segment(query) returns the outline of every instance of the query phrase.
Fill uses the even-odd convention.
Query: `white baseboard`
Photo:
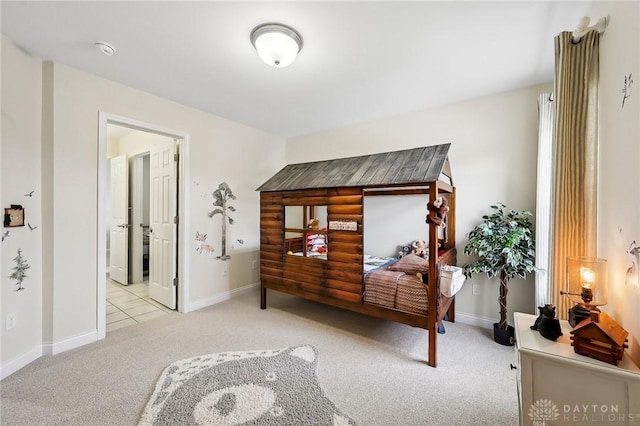
[[[42,346],[37,346],[37,347],[21,355],[7,363],[0,365],[0,380],[4,379],[37,359],[43,355],[43,350]]]
[[[493,324],[498,322],[494,319],[483,317],[479,317],[474,315],[456,311],[455,316],[455,321],[461,323],[479,327],[487,329],[493,329]]]
[[[98,339],[97,329],[92,331],[78,335],[59,341],[51,343],[43,343],[42,348],[44,354],[53,355],[60,353],[91,343],[96,342]]]
[[[233,297],[237,296],[253,289],[259,286],[261,283],[254,283],[239,288],[228,291],[210,298],[202,299],[192,303],[186,305],[184,313],[190,312],[210,306],[229,300]]]

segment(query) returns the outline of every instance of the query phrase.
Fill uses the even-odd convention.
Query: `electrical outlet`
[[[472,286],[472,294],[475,295],[479,295],[481,291],[479,283],[473,283]]]
[[[258,261],[254,260],[252,262],[252,270],[256,270],[257,268],[257,262]]]
[[[17,322],[17,317],[16,313],[8,313],[6,319],[6,330],[8,330],[12,329],[16,326]]]

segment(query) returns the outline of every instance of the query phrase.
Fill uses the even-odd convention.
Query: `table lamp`
[[[567,257],[566,264],[567,290],[560,293],[567,296],[576,304],[569,311],[569,322],[573,328],[582,321],[590,317],[590,312],[594,310],[599,311],[597,307],[607,304],[608,288],[607,261],[604,259],[589,257]]]

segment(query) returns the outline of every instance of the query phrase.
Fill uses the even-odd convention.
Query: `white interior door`
[[[175,159],[176,149],[176,141],[170,139],[154,142],[150,155],[150,222],[149,245],[149,296],[153,299],[172,309],[176,309],[176,288],[174,281],[176,274],[176,242],[177,226],[174,221],[177,214],[177,163]]]
[[[143,238],[144,230],[143,225],[148,225],[143,218],[143,194],[144,190],[143,181],[143,156],[136,156],[131,160],[130,175],[131,179],[130,186],[131,212],[131,232],[130,255],[129,263],[130,265],[130,277],[132,283],[138,283],[143,282],[144,275],[143,266],[143,255],[144,249]]]
[[[128,285],[128,231],[129,227],[128,218],[128,163],[127,154],[122,155],[111,159],[110,202],[110,278],[124,285]]]

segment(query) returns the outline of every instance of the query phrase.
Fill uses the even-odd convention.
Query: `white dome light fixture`
[[[288,26],[277,23],[268,23],[257,26],[253,29],[250,35],[250,39],[260,58],[267,64],[273,67],[280,68],[288,66],[293,62],[303,46],[303,40],[300,34],[294,29]]]
[[[112,56],[116,52],[116,48],[112,45],[106,42],[102,41],[98,41],[93,44],[101,51],[101,52],[108,56]]]

